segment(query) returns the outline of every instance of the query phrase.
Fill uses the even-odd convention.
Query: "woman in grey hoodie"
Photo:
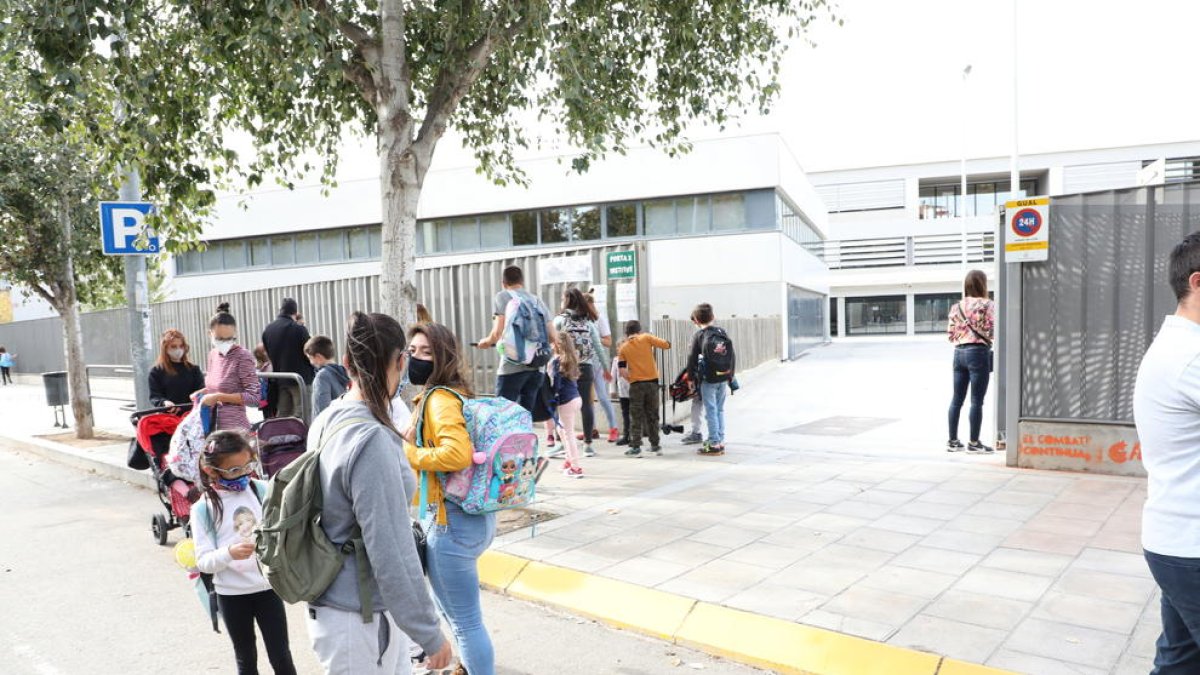
[[[435,670],[447,667],[453,655],[426,586],[413,537],[408,507],[416,488],[415,477],[408,466],[401,438],[390,419],[390,404],[400,382],[406,341],[400,324],[387,315],[356,312],[350,318],[344,361],[354,385],[347,395],[331,404],[314,424],[309,435],[310,449],[321,448],[320,468],[324,502],[321,526],[331,541],[338,543],[348,540],[356,524],[361,529],[370,565],[369,582],[375,614],[371,623],[362,622],[356,556],[346,556],[341,573],[321,598],[309,605],[308,628],[317,655],[327,673],[341,675],[408,673],[408,635],[429,655],[426,667]],[[326,428],[334,435],[324,440]]]

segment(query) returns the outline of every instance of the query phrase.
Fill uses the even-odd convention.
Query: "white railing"
[[[844,269],[952,264],[962,261],[962,234],[947,234],[849,240],[827,240],[818,245],[814,252],[825,261],[830,269]],[[968,264],[995,261],[995,238],[992,232],[976,232],[966,234],[966,255]]]

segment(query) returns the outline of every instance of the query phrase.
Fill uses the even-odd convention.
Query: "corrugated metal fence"
[[[1167,282],[1167,260],[1172,249],[1186,234],[1200,230],[1200,184],[1194,183],[1053,197],[1049,219],[1051,250],[1048,262],[1021,264],[1021,359],[1020,418],[1128,423],[1133,422],[1132,395],[1137,369],[1164,316],[1174,312],[1176,303]]]
[[[718,325],[724,328],[734,343],[738,370],[744,371],[769,361],[779,361],[782,353],[780,320],[776,317],[761,318],[739,318],[719,320]],[[650,329],[652,333],[672,343],[672,349],[660,353],[659,359],[660,375],[668,384],[685,368],[696,328],[690,321],[661,319],[652,321]]]

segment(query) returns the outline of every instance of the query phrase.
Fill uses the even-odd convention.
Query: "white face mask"
[[[182,360],[184,356],[185,350],[181,348],[177,349],[168,349],[168,355],[172,361],[178,362]]]
[[[236,345],[236,338],[221,339],[213,338],[212,341],[212,346],[219,351],[221,355],[225,355]]]

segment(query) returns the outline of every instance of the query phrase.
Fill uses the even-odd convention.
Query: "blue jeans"
[[[445,506],[449,526],[434,525],[427,528],[428,536],[427,544],[428,574],[435,602],[453,630],[462,662],[470,675],[495,675],[495,658],[493,645],[483,621],[477,565],[478,558],[490,546],[496,531],[495,514],[488,514],[476,516],[467,514],[455,504],[446,501]]]
[[[713,445],[723,445],[725,438],[725,431],[724,406],[728,390],[728,382],[711,383],[701,382],[700,387],[701,397],[704,403],[706,424],[708,431],[708,442]]]
[[[1157,643],[1157,650],[1152,675],[1179,675],[1200,673],[1200,559],[1171,557],[1145,551],[1144,555],[1151,572],[1162,592],[1161,611],[1163,628]]]
[[[498,376],[496,395],[517,403],[527,410],[533,412],[536,403],[538,391],[545,376],[543,371],[526,371]]]
[[[955,348],[953,364],[953,396],[949,411],[949,440],[957,440],[961,410],[964,404],[969,386],[971,397],[971,405],[969,413],[970,442],[980,441],[984,401],[990,378],[990,361],[989,350],[984,344]]]
[[[605,371],[597,360],[593,365],[594,388],[596,396],[607,417],[610,429],[617,428],[615,412],[608,389],[609,382],[604,378]]]

